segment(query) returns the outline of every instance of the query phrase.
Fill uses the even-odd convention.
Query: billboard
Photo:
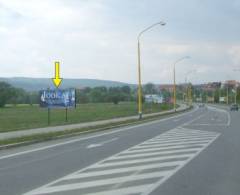
[[[76,98],[75,89],[63,89],[65,90],[60,89],[56,89],[52,90],[48,89],[49,90],[41,90],[40,93],[40,105],[41,107],[56,108],[62,108],[75,107],[76,103]]]
[[[226,97],[219,97],[219,102],[226,102]]]
[[[214,97],[207,97],[207,102],[213,103],[214,101]]]

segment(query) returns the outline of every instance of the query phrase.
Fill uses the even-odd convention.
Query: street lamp
[[[187,99],[187,103],[190,104],[190,98],[193,99],[190,97],[191,91],[189,91],[189,85],[187,84],[188,80],[188,76],[191,74],[197,72],[195,70],[192,70],[188,71],[185,75],[185,81],[187,88],[186,93]]]
[[[235,104],[237,104],[237,94],[238,88],[238,84],[236,82],[235,89]],[[233,71],[238,72],[236,71],[240,71],[240,69],[233,69]]]
[[[173,91],[174,99],[174,110],[176,113],[176,83],[175,68],[176,64],[181,61],[185,59],[189,59],[191,57],[187,56],[184,56],[186,57],[183,57],[179,59],[176,61],[175,61],[173,69],[173,74],[174,80],[173,78],[174,82],[174,87]]]
[[[227,92],[227,106],[229,103],[229,87],[227,82],[227,90],[226,88]]]
[[[237,96],[238,88],[238,84],[236,84],[235,87],[236,87],[235,92],[235,104],[237,104]]]
[[[137,38],[138,44],[138,109],[139,119],[143,118],[142,117],[142,91],[141,74],[141,60],[140,53],[141,55],[140,48],[140,38],[142,35],[144,33],[154,27],[158,25],[164,26],[165,24],[166,26],[166,23],[161,21],[162,22],[160,22],[153,24],[150,26],[146,28],[139,33]]]
[[[229,103],[229,84],[226,80],[224,84],[226,87],[226,102],[228,106]],[[227,73],[227,80],[230,80],[230,77]]]

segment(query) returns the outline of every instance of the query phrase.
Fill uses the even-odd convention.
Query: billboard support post
[[[48,106],[48,125],[50,125],[50,108]]]
[[[65,122],[68,122],[68,108],[66,106],[65,113]]]
[[[77,101],[76,96],[77,98],[77,92],[75,88],[75,110],[77,106]]]

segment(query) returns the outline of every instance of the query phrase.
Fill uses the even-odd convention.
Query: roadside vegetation
[[[1,140],[0,141],[0,149],[12,147],[15,147],[19,145],[23,145],[30,144],[38,142],[46,141],[55,139],[59,139],[78,135],[86,133],[101,131],[114,128],[127,126],[130,125],[139,124],[152,121],[157,119],[161,119],[175,115],[175,113],[166,113],[164,114],[160,113],[158,114],[153,116],[149,116],[145,117],[141,120],[135,119],[129,119],[125,121],[109,123],[104,125],[98,125],[91,127],[84,127],[84,128],[68,130],[56,132],[42,133],[27,136],[12,138]],[[193,107],[189,107],[188,109],[182,111],[178,111],[178,113],[185,112],[191,109]]]
[[[50,109],[50,126],[62,125],[67,124],[86,122],[108,119],[120,117],[136,115],[138,114],[137,107],[137,89],[129,86],[111,87],[108,88],[103,86],[101,87],[96,87],[92,88],[88,87],[76,90],[76,97],[77,105],[76,109],[68,109],[68,120],[65,119],[65,109]],[[22,89],[13,87],[7,83],[3,82],[0,82],[0,132],[14,131],[16,130],[36,128],[48,126],[48,112],[47,108],[39,108],[39,93],[26,91]],[[143,113],[153,113],[172,109],[172,104],[168,103],[157,104],[151,103],[143,103]],[[159,92],[154,84],[149,83],[144,86],[143,90],[145,94],[155,94]],[[166,91],[162,91],[163,95],[167,98],[170,97],[170,93]]]
[[[51,109],[51,126],[67,124],[93,121],[127,116],[136,115],[137,113],[137,109],[136,102],[120,102],[119,104],[107,103],[98,103],[78,104],[76,109],[68,109],[68,122],[65,121],[65,109]],[[33,128],[44,127],[48,126],[48,114],[46,108],[41,108],[37,105],[31,105],[33,106],[25,105],[18,105],[16,106],[8,105],[0,109],[0,132],[4,132],[22,129],[28,129]],[[172,108],[172,105],[168,104],[144,104],[144,113],[148,113],[164,111]]]

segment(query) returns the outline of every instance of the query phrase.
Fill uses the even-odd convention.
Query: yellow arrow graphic
[[[62,78],[60,78],[60,63],[59,62],[55,62],[55,78],[52,78],[52,80],[54,84],[57,88],[59,87],[62,81]]]

